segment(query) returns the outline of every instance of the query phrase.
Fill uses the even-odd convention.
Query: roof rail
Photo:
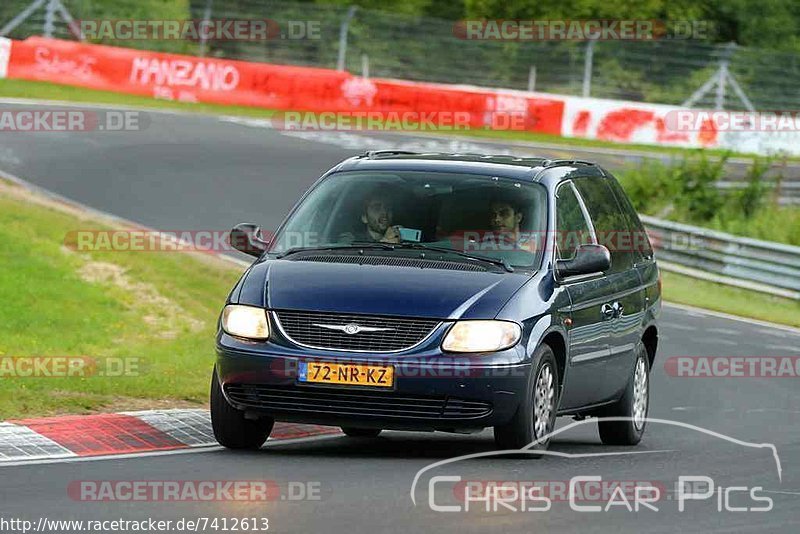
[[[543,164],[544,167],[554,167],[568,165],[579,165],[598,166],[594,162],[583,160],[574,159],[576,160],[560,159],[557,160],[546,160]]]
[[[400,155],[412,155],[417,154],[417,152],[404,150],[398,150],[388,149],[386,150],[375,150],[367,151],[362,154],[362,157],[366,157],[370,159],[374,159],[381,156]]]

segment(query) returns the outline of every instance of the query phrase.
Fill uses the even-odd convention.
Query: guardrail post
[[[536,65],[532,65],[529,70],[528,85],[528,92],[535,92],[536,80],[537,74]]]
[[[590,37],[587,44],[584,66],[582,97],[590,97],[592,79],[594,47],[597,41],[596,37]]]
[[[370,78],[369,77],[369,57],[366,53],[361,55],[362,71],[362,77],[366,79]]]
[[[213,5],[213,0],[207,0],[203,15],[203,28],[207,27],[209,21],[212,13]],[[200,37],[199,50],[199,56],[204,57],[206,53],[207,43],[207,32],[203,31]]]
[[[48,0],[45,11],[45,17],[43,25],[43,35],[48,38],[52,38],[55,28],[55,15],[57,7],[58,0]]]
[[[340,26],[338,55],[337,62],[337,71],[345,71],[346,56],[348,41],[349,26],[351,21],[357,10],[357,6],[350,6],[347,13]]]

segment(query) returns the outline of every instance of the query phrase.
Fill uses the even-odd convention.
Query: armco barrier
[[[735,236],[725,233],[640,215],[656,251],[656,256],[662,268],[718,282],[794,299],[800,301],[800,247]]]

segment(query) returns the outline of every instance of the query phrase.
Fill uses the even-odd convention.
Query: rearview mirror
[[[611,258],[609,250],[604,245],[590,244],[585,244],[578,247],[575,256],[571,259],[561,260],[557,260],[556,265],[556,270],[559,277],[564,278],[572,276],[589,274],[607,271],[611,266]]]
[[[262,234],[260,226],[252,223],[239,223],[230,232],[229,237],[231,246],[235,249],[250,255],[258,257],[267,250],[270,241],[262,239]]]

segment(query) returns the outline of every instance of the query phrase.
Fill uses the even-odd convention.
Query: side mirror
[[[250,255],[258,257],[268,249],[269,241],[263,239],[261,229],[258,225],[251,223],[239,223],[230,232],[229,237],[231,246],[235,249]]]
[[[566,260],[557,260],[556,265],[556,270],[559,277],[564,278],[572,276],[589,274],[607,271],[611,266],[611,258],[609,250],[604,245],[590,244],[585,244],[578,247],[574,258]]]

